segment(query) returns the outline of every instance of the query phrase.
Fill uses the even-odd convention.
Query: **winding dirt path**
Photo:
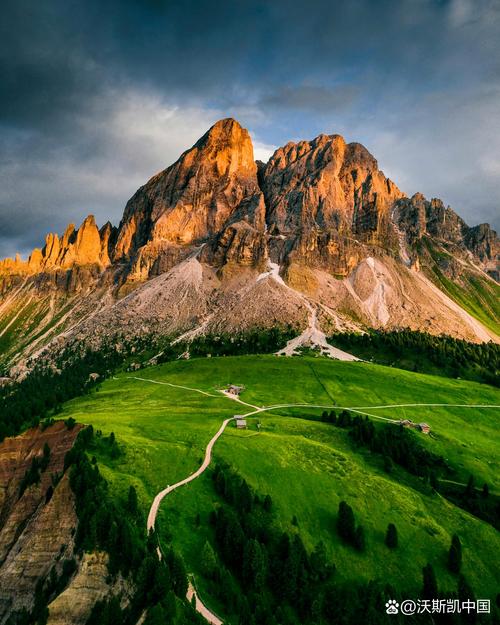
[[[224,420],[220,428],[207,445],[203,462],[196,471],[184,479],[170,486],[168,486],[156,495],[150,508],[147,521],[147,531],[154,529],[159,508],[163,498],[176,489],[192,481],[201,475],[208,467],[211,461],[212,450],[217,440],[221,436],[229,422],[234,420],[238,417],[231,417]],[[195,598],[195,608],[198,613],[201,614],[210,625],[223,625],[223,621],[204,604],[197,593],[195,587],[190,579],[186,596],[187,600],[191,602],[193,597]],[[134,376],[130,376],[134,379],[161,384],[198,392],[211,397],[219,397],[219,395],[215,395],[196,389],[164,382],[160,382]],[[265,410],[242,401],[236,396],[226,392],[224,395],[229,398],[254,409],[253,411],[242,416],[246,417]],[[161,553],[158,547],[158,555],[161,559]]]
[[[190,579],[188,585],[188,589],[186,597],[190,603],[195,596],[195,608],[197,612],[201,614],[210,625],[223,625],[223,621],[208,608],[201,600],[191,580]]]
[[[168,486],[157,494],[154,499],[149,512],[147,522],[147,528],[148,532],[154,528],[159,506],[164,497],[173,491],[182,486],[189,483],[201,475],[206,470],[210,463],[211,459],[212,450],[215,443],[224,431],[228,423],[236,418],[231,416],[231,418],[225,419],[217,432],[208,443],[203,462],[196,471],[184,479],[170,486]]]
[[[127,376],[128,378],[157,384],[162,385],[170,386],[171,387],[178,388],[195,392],[211,397],[220,397],[220,395],[215,395],[199,389],[184,386],[166,382],[149,379],[144,378],[136,376]]]
[[[206,448],[204,460],[198,469],[187,477],[177,483],[168,486],[156,495],[150,508],[147,521],[147,532],[154,528],[160,504],[164,497],[173,491],[182,486],[189,483],[201,475],[210,465],[213,447],[224,431],[228,423],[240,417],[233,416],[225,419],[219,429],[209,442]],[[260,408],[253,406],[254,410],[241,416],[244,418],[268,410],[264,407]]]

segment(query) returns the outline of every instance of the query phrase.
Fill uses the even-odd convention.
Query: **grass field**
[[[229,426],[215,447],[215,459],[230,462],[257,491],[271,495],[279,524],[289,532],[297,531],[291,520],[296,515],[299,530],[308,549],[322,539],[340,577],[363,579],[381,578],[397,587],[416,591],[421,585],[421,567],[427,562],[434,564],[440,588],[454,590],[457,580],[446,570],[446,559],[452,533],[458,533],[462,541],[464,558],[463,571],[478,595],[494,597],[500,582],[500,566],[492,554],[498,553],[500,542],[498,531],[436,495],[423,493],[419,481],[397,468],[390,476],[384,472],[379,458],[353,449],[345,431],[323,423],[307,420],[299,416],[318,414],[322,410],[290,408],[258,415],[263,427],[258,434],[253,424],[245,432]],[[251,410],[221,396],[211,397],[190,391],[133,379],[125,373],[105,382],[97,393],[68,402],[61,417],[71,416],[106,433],[114,431],[125,453],[116,460],[99,457],[100,468],[116,493],[123,496],[130,483],[136,485],[145,514],[156,492],[192,473],[200,463],[206,445],[225,417]],[[354,407],[406,403],[500,404],[500,393],[490,386],[420,374],[364,363],[347,363],[312,357],[280,358],[273,356],[247,356],[179,361],[139,371],[139,377],[199,388],[218,396],[218,389],[231,382],[246,385],[241,399],[259,406],[287,403],[312,403]],[[460,478],[466,481],[472,471],[478,482],[487,481],[494,492],[500,490],[497,425],[500,410],[439,407],[408,408],[367,408],[368,412],[392,418],[408,417],[431,424],[433,436],[420,439],[432,450],[443,455],[460,470]],[[189,570],[197,574],[200,551],[209,532],[208,516],[216,498],[207,472],[201,478],[169,495],[160,508],[159,527],[164,537],[168,534],[185,559]],[[360,554],[339,542],[335,529],[338,502],[343,499],[352,505],[358,522],[364,524],[367,540],[367,552]],[[383,543],[388,522],[396,523],[400,539],[400,547],[392,552]],[[199,528],[195,523],[197,513],[202,517]]]

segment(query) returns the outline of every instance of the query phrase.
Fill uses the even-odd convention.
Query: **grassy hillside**
[[[459,283],[452,280],[443,273],[440,266],[453,261],[453,256],[444,249],[437,246],[430,238],[426,237],[423,241],[424,246],[433,262],[430,276],[437,285],[443,291],[469,313],[498,335],[500,331],[500,285],[493,280],[478,273],[473,273],[469,271],[464,271]]]
[[[270,493],[278,521],[286,532],[298,531],[310,551],[322,539],[340,578],[366,580],[379,577],[397,587],[418,591],[421,586],[421,569],[428,561],[434,565],[440,589],[456,589],[456,579],[446,569],[446,559],[452,533],[458,533],[463,543],[463,572],[478,594],[493,597],[500,581],[500,567],[491,555],[500,548],[500,538],[494,528],[450,503],[399,468],[387,475],[379,457],[365,450],[356,450],[345,430],[306,418],[321,414],[321,409],[289,408],[257,415],[263,425],[259,433],[252,421],[249,429],[240,431],[230,426],[215,446],[215,460],[230,463],[259,493]],[[307,357],[290,359],[267,356],[245,356],[172,362],[132,374],[123,373],[105,382],[97,393],[67,403],[62,415],[91,425],[107,434],[114,431],[125,452],[118,459],[98,458],[104,474],[117,493],[124,494],[132,482],[146,512],[156,492],[192,473],[200,463],[206,445],[225,417],[252,410],[218,395],[217,389],[231,382],[247,386],[241,398],[260,407],[284,403],[309,403],[356,407],[411,403],[500,404],[500,392],[486,385],[419,374],[363,363],[347,363]],[[397,408],[366,408],[371,415],[427,421],[432,427],[433,436],[420,435],[418,440],[432,452],[442,454],[457,470],[457,480],[466,482],[472,472],[479,484],[487,480],[492,492],[500,490],[497,427],[499,410],[412,406]],[[207,519],[216,499],[208,471],[199,479],[168,496],[160,508],[160,531],[184,556],[189,570],[198,573],[200,552],[211,530]],[[339,501],[347,500],[366,532],[367,550],[360,554],[340,542],[335,529]],[[401,546],[393,552],[383,544],[388,522],[397,524]],[[215,397],[173,387],[131,379],[135,376],[202,389]],[[295,515],[299,527],[291,523]]]
[[[13,303],[4,309],[0,318],[0,366],[5,366],[11,358],[38,340],[50,335],[51,331],[57,328],[59,323],[64,320],[64,315],[70,311],[72,306],[71,301],[67,302],[61,301],[55,305],[50,296],[39,298],[28,293],[15,299]]]

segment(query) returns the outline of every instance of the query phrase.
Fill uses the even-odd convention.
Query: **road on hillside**
[[[376,405],[372,406],[348,407],[331,405],[296,403],[280,404],[260,407],[241,400],[238,396],[225,391],[221,391],[222,396],[251,408],[250,412],[238,416],[245,418],[259,413],[288,408],[300,407],[307,408],[345,410],[369,416],[373,418],[398,424],[400,419],[392,419],[367,412],[366,409],[374,409],[406,407],[431,406],[473,408],[500,408],[500,406],[476,404],[432,404],[428,403]],[[209,442],[206,448],[204,460],[197,470],[182,480],[165,488],[155,496],[148,515],[147,526],[148,531],[154,528],[160,504],[164,497],[178,488],[193,481],[205,471],[210,464],[213,447],[222,434],[229,423],[238,417],[234,416],[224,420],[219,429]],[[127,376],[131,379],[163,385],[199,393],[211,397],[220,397],[220,394],[216,395],[196,388],[135,376]]]
[[[246,403],[255,410],[243,415],[235,416],[225,419],[217,432],[209,442],[206,448],[204,460],[198,469],[190,475],[177,483],[168,486],[156,495],[149,511],[147,522],[147,532],[154,528],[160,504],[164,497],[173,491],[182,486],[189,483],[201,475],[208,467],[211,461],[212,450],[216,442],[222,434],[228,424],[238,418],[243,418],[248,417],[268,409],[264,407],[260,408]]]
[[[191,580],[190,579],[188,585],[188,589],[186,597],[190,603],[193,597],[195,598],[195,608],[197,612],[201,614],[210,625],[223,625],[223,621],[208,608],[201,600]]]
[[[168,486],[156,495],[149,511],[147,522],[147,531],[154,529],[160,504],[164,497],[178,488],[192,481],[198,477],[206,470],[210,463],[213,446],[224,431],[228,423],[236,419],[238,417],[231,417],[224,420],[220,428],[207,445],[203,462],[196,471],[184,479],[172,485]],[[189,581],[188,589],[186,597],[190,602],[195,596],[195,608],[197,612],[201,614],[210,625],[223,625],[223,621],[204,604],[197,593],[191,581]],[[246,417],[265,410],[242,401],[236,396],[229,393],[225,392],[225,396],[247,406],[252,407],[253,411],[242,416]],[[133,379],[144,381],[148,381],[198,392],[214,397],[218,397],[197,389],[166,383],[143,379],[145,378],[134,377]],[[160,551],[158,550],[159,557],[161,557]]]
[[[259,407],[243,401],[238,396],[222,390],[218,395],[203,390],[176,384],[134,376],[128,376],[128,378],[181,389],[199,393],[209,397],[218,397],[222,396],[253,409],[251,411],[241,415],[228,418],[223,421],[219,429],[209,442],[206,448],[204,460],[197,470],[182,480],[165,488],[156,495],[150,508],[147,521],[147,531],[154,529],[159,508],[162,501],[168,494],[198,478],[210,465],[213,447],[224,431],[229,423],[237,418],[243,418],[250,417],[262,412],[266,412],[280,409],[297,407],[323,409],[348,410],[355,413],[369,416],[373,418],[398,424],[400,419],[391,419],[367,412],[367,408],[372,410],[385,408],[389,409],[398,407],[439,406],[470,408],[500,408],[500,406],[492,405],[448,404],[396,404],[354,407],[346,407],[335,405],[325,405],[293,403]],[[219,617],[204,605],[190,581],[187,595],[188,601],[195,597],[196,610],[212,625],[223,625]],[[158,550],[159,558],[162,555]]]

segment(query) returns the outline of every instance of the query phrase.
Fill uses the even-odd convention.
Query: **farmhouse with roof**
[[[425,434],[429,434],[431,429],[427,423],[423,422],[418,424],[414,422],[410,419],[400,419],[399,424],[404,427],[418,430]]]
[[[238,396],[245,388],[243,385],[240,385],[230,384],[227,389],[227,390],[230,394]]]
[[[238,415],[235,416],[236,422],[236,428],[239,429],[246,429],[247,425],[247,423],[246,419],[242,416]]]

